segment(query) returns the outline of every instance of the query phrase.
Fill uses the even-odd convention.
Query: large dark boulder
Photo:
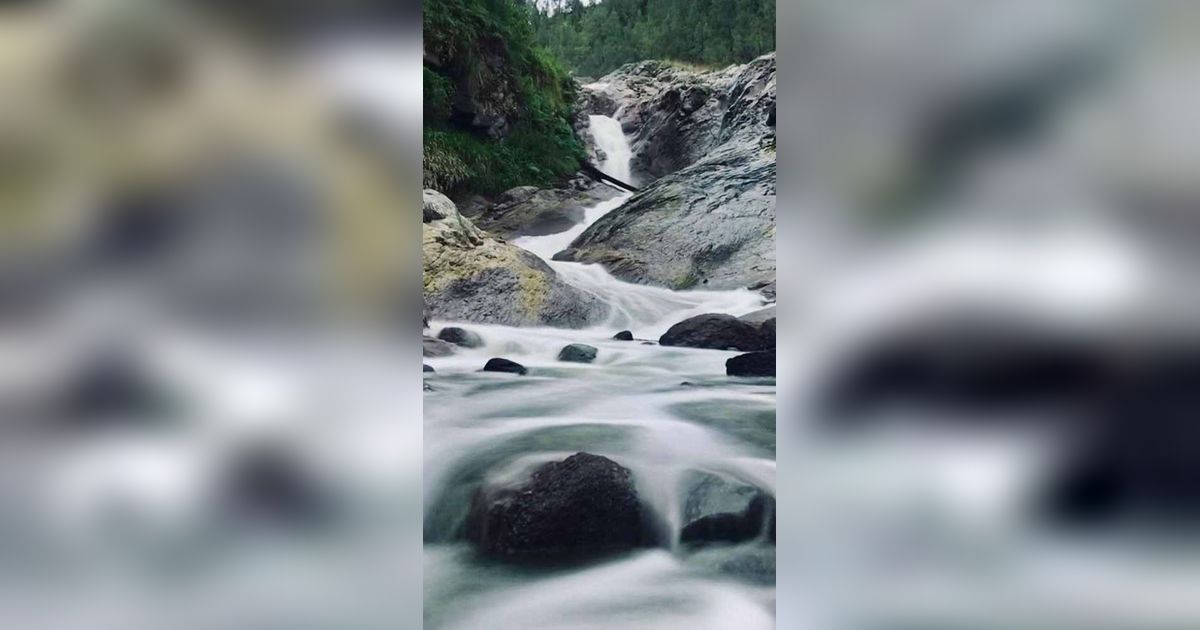
[[[757,326],[744,322],[733,316],[722,314],[704,314],[689,318],[672,326],[659,340],[661,346],[683,346],[724,350],[731,349],[746,351],[754,351],[766,349],[770,344]]]
[[[590,363],[597,357],[598,349],[593,346],[582,344],[570,344],[561,349],[557,360],[571,362]]]
[[[776,377],[776,354],[774,349],[770,350],[747,353],[726,360],[726,372],[728,376],[767,377]]]
[[[447,327],[438,332],[438,339],[457,345],[468,348],[477,348],[484,345],[484,341],[478,333],[458,327]]]
[[[502,358],[493,358],[488,360],[482,371],[493,372],[502,372],[523,375],[527,374],[527,368],[520,364],[510,360]]]
[[[644,513],[630,471],[608,458],[587,453],[578,453],[560,462],[547,463],[535,470],[529,481],[520,487],[496,490],[481,489],[474,498],[468,518],[467,535],[485,554],[512,557],[557,557],[582,556],[624,550],[645,545],[648,540]]]

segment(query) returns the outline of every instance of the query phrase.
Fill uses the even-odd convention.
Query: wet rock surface
[[[558,355],[558,360],[562,361],[584,363],[591,363],[596,358],[598,351],[596,347],[584,344],[571,344],[564,347]]]
[[[486,372],[502,372],[523,375],[527,373],[527,368],[519,363],[503,358],[493,358],[488,360],[482,370]]]
[[[689,318],[672,326],[659,338],[659,344],[665,346],[681,346],[725,350],[730,349],[746,351],[754,351],[766,349],[770,344],[759,328],[730,315],[711,313]]]
[[[630,471],[611,459],[587,453],[578,453],[560,462],[551,462],[536,469],[527,483],[518,488],[495,490],[480,490],[473,499],[466,535],[487,555],[515,557],[566,557],[618,551],[643,546],[646,541],[643,511]]]
[[[709,514],[698,518],[688,523],[681,531],[680,539],[683,543],[696,545],[708,543],[738,543],[763,537],[774,543],[775,534],[774,517],[775,503],[774,498],[757,491],[741,510]]]
[[[476,348],[484,345],[484,340],[478,333],[458,327],[447,327],[438,332],[438,339],[453,344],[468,348]]]
[[[747,353],[726,360],[726,375],[731,376],[760,377],[776,377],[776,358],[775,349],[771,350]]]

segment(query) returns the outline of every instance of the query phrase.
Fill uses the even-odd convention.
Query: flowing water
[[[437,370],[426,378],[435,390],[426,393],[424,409],[425,621],[429,628],[774,628],[774,546],[758,542],[694,551],[679,546],[686,477],[696,471],[709,472],[775,493],[775,388],[774,379],[732,379],[724,375],[724,362],[737,353],[651,345],[671,324],[705,311],[741,315],[763,307],[762,297],[750,291],[676,291],[621,282],[599,266],[548,260],[591,224],[629,198],[626,193],[585,210],[585,222],[562,234],[518,239],[514,243],[546,259],[566,281],[603,299],[612,308],[608,322],[588,329],[519,328],[463,323],[483,336],[485,346],[426,361]],[[517,482],[539,463],[562,459],[580,450],[606,456],[633,470],[640,496],[663,525],[665,541],[661,548],[632,552],[594,564],[552,568],[505,565],[479,556],[460,536],[472,494],[479,485]],[[592,115],[591,129],[606,157],[601,169],[619,179],[629,180],[629,146],[616,120]],[[562,363],[555,359],[563,345],[579,342],[600,349],[593,364]],[[527,376],[478,372],[487,359],[499,356],[514,360],[531,369]],[[611,336],[620,329],[631,329],[637,341],[614,341]],[[434,321],[434,330],[455,322]]]

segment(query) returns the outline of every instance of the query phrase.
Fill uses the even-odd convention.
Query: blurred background
[[[3,3],[0,21],[0,432],[0,628],[419,628],[421,407],[416,344],[420,140],[418,3],[141,0],[48,0]]]
[[[1197,5],[1189,2],[905,0],[780,3],[781,100],[779,165],[781,337],[779,418],[779,628],[1183,628],[1200,624],[1200,566],[1195,528],[1200,510],[1200,360],[1196,298],[1200,138],[1197,112]]]
[[[1195,284],[1200,202],[1197,60],[1200,10],[1189,1],[1053,0],[803,0],[778,6],[782,79],[779,281],[784,285],[780,388],[778,624],[782,628],[1182,628],[1200,625],[1200,559],[1195,541],[1200,504],[1200,351]],[[378,1],[27,0],[0,7],[0,513],[0,626],[18,628],[418,628],[421,417],[416,339],[419,5]]]

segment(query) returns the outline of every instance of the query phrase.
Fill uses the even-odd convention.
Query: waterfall
[[[676,291],[665,288],[633,284],[617,279],[600,265],[551,260],[554,254],[567,248],[594,223],[621,206],[633,194],[623,191],[618,196],[586,208],[584,221],[562,233],[514,239],[514,244],[535,254],[547,261],[567,283],[596,295],[611,307],[610,317],[599,328],[632,328],[648,336],[657,337],[674,323],[695,315],[714,312],[742,314],[762,307],[762,299],[756,292],[746,290],[708,291]],[[606,173],[623,181],[629,181],[632,150],[619,122],[609,116],[591,115],[590,127],[597,144],[607,155],[600,168]]]
[[[623,182],[632,183],[630,165],[632,154],[630,146],[619,122],[609,116],[591,115],[589,118],[590,128],[597,145],[605,154],[605,159],[599,168],[605,173]]]

